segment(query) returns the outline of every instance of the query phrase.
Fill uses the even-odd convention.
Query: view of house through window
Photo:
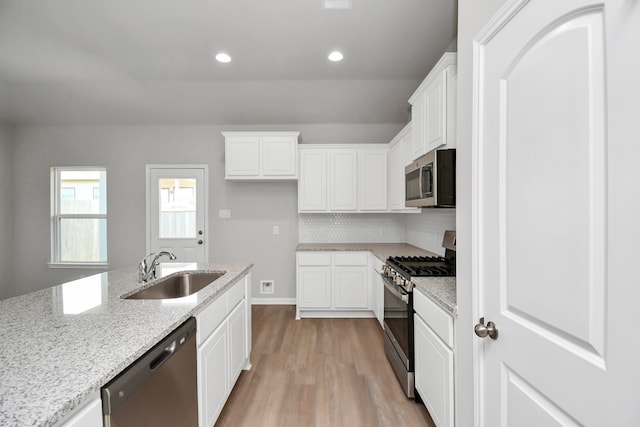
[[[159,238],[196,238],[196,180],[184,178],[178,179],[170,179],[164,178],[159,180],[160,190],[160,210],[159,233]]]
[[[52,263],[107,263],[107,227],[106,170],[102,168],[52,168],[53,187],[52,220]]]

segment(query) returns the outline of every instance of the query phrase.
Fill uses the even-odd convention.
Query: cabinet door
[[[98,397],[88,403],[68,420],[61,425],[64,427],[94,427],[103,425],[102,402],[100,398]]]
[[[358,160],[358,166],[357,170],[358,176],[358,209],[362,211],[386,211],[388,206],[387,201],[387,149],[360,149],[357,154]]]
[[[404,208],[404,197],[405,193],[404,188],[404,169],[402,166],[402,145],[400,141],[389,149],[388,156],[388,184],[389,204],[390,210],[399,210]]]
[[[227,331],[228,325],[225,321],[205,342],[198,350],[198,398],[200,427],[209,427],[214,424],[223,407],[229,392],[228,371],[229,362],[228,357],[228,335]]]
[[[323,211],[327,211],[327,151],[322,149],[312,149],[308,150],[300,150],[300,174],[298,184],[298,210],[302,212]]]
[[[226,177],[258,177],[260,173],[260,138],[256,136],[230,136],[225,138],[225,173]]]
[[[334,307],[339,308],[366,309],[370,308],[369,305],[368,290],[367,267],[358,267],[334,266],[333,277]]]
[[[284,177],[293,178],[297,176],[297,138],[293,137],[279,137],[274,136],[270,137],[263,137],[261,140],[261,148],[262,176],[267,177]]]
[[[229,359],[230,363],[229,376],[229,381],[230,389],[232,389],[244,365],[245,359],[245,305],[243,300],[231,313],[228,320],[229,328]]]
[[[414,317],[415,353],[415,386],[423,400],[435,424],[439,427],[453,427],[453,419],[454,411],[453,402],[454,397],[453,388],[453,352],[442,342],[417,313]]]
[[[310,308],[331,308],[331,266],[298,266],[298,291],[297,302],[299,307]]]
[[[426,124],[426,113],[425,94],[421,93],[416,97],[412,106],[411,114],[412,118],[411,161],[427,153],[426,146],[426,132],[425,128]]]
[[[445,78],[446,72],[444,71],[438,74],[435,79],[425,90],[425,140],[426,146],[425,153],[442,146],[446,143],[446,137],[445,133],[446,125],[445,121],[446,117],[446,82]]]
[[[329,189],[328,193],[329,199],[329,210],[334,211],[357,211],[357,150],[353,149],[336,149],[328,151],[329,177]]]

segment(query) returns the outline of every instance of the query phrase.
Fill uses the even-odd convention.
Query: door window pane
[[[196,179],[181,179],[165,178],[159,180],[160,207],[159,238],[196,238]]]
[[[59,250],[61,262],[107,262],[106,237],[106,219],[80,218],[60,218],[60,234]]]

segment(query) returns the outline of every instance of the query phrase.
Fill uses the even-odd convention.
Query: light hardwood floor
[[[243,371],[215,426],[315,427],[434,426],[424,406],[405,397],[384,354],[382,330],[375,319],[304,319],[295,321],[295,306],[252,306],[252,327],[253,339],[251,359],[253,367],[250,371]]]

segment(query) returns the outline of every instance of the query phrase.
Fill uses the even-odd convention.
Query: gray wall
[[[45,288],[69,280],[95,273],[97,270],[65,269],[49,269],[46,264],[50,259],[50,182],[49,172],[51,166],[106,166],[108,175],[108,244],[110,269],[136,263],[145,253],[145,164],[209,164],[209,215],[210,259],[216,261],[249,260],[254,262],[254,295],[259,297],[258,284],[261,279],[275,280],[275,298],[295,298],[295,247],[297,243],[297,183],[250,183],[228,182],[224,180],[224,140],[219,131],[230,130],[299,130],[302,143],[386,143],[402,128],[401,124],[357,125],[192,126],[49,126],[16,128],[14,138],[14,215],[13,228],[15,232],[15,278],[0,293],[0,299]],[[218,209],[232,210],[232,219],[218,219]],[[272,235],[273,225],[280,225],[280,235]],[[3,252],[8,249],[3,241]]]
[[[12,172],[13,154],[13,144],[11,138],[11,129],[7,127],[0,127],[0,299],[5,292],[12,285],[13,279],[12,269],[13,257],[13,205],[12,201],[13,197],[13,176]]]
[[[456,379],[455,388],[456,392],[455,415],[456,426],[474,426],[474,406],[473,347],[475,340],[472,330],[475,323],[471,279],[472,254],[471,247],[471,229],[472,165],[471,161],[472,139],[473,39],[506,0],[458,0],[458,79],[457,93],[458,97],[457,126],[457,204],[456,208],[457,242],[457,303],[458,313],[455,324],[456,332],[456,354],[455,365]]]

